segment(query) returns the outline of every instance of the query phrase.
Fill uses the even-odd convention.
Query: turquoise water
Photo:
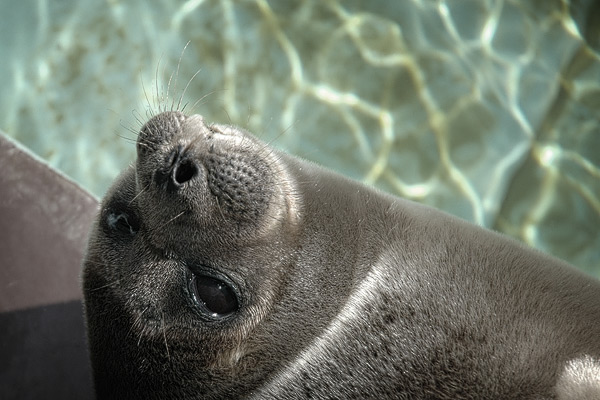
[[[112,1],[29,1],[0,3],[0,128],[100,197],[120,170],[134,159],[133,138],[150,111],[182,99],[188,110],[203,114],[209,120],[243,126],[276,146],[393,193],[437,207],[469,220],[508,234],[600,276],[600,7],[592,1],[482,1],[478,0],[408,1],[231,1],[201,0],[184,2]]]

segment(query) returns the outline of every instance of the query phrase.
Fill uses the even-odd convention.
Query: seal
[[[123,172],[104,198],[90,237],[84,265],[83,281],[89,345],[98,398],[196,399],[389,398],[567,398],[600,393],[600,282],[557,259],[436,210],[376,190],[268,146],[241,128],[207,123],[201,116],[172,111],[155,115],[143,126],[137,139],[137,161]]]

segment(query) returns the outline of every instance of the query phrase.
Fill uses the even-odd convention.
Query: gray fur
[[[400,399],[569,398],[600,392],[600,289],[600,283],[556,259],[431,208],[382,193],[297,158],[276,151],[238,128],[206,124],[202,118],[169,111],[154,117],[143,127],[138,140],[138,160],[120,176],[105,198],[90,240],[84,267],[84,287],[90,349],[98,398],[197,399],[396,398]],[[200,269],[224,278],[234,286],[241,306],[232,316],[215,320],[205,316],[192,297],[189,278]]]

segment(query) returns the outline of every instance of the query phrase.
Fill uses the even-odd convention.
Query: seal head
[[[226,126],[206,124],[200,116],[187,117],[177,111],[156,115],[143,126],[137,142],[138,161],[121,175],[104,199],[90,242],[84,275],[89,336],[97,390],[100,397],[116,395],[126,398],[132,395],[148,398],[177,398],[190,395],[207,398],[233,396],[265,379],[260,370],[273,367],[275,355],[285,358],[262,340],[249,340],[250,334],[271,310],[285,285],[286,271],[295,258],[295,235],[300,208],[295,200],[291,178],[273,152],[246,132]]]

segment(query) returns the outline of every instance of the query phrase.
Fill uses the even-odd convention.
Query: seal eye
[[[203,309],[213,317],[220,317],[228,315],[238,310],[239,307],[237,298],[233,289],[227,283],[215,278],[203,275],[194,275],[192,282],[192,290],[197,301]]]
[[[119,213],[109,212],[106,218],[106,223],[111,229],[116,230],[121,233],[126,234],[132,235],[136,234],[139,228],[139,225],[136,219],[131,217],[127,214],[123,212]]]

